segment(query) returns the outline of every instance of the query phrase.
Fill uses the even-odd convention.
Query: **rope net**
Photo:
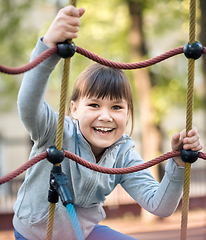
[[[153,65],[184,52],[184,47],[179,47],[171,50],[153,58],[143,61],[135,63],[121,63],[108,60],[100,57],[94,53],[92,53],[87,50],[77,46],[76,49],[76,53],[83,55],[91,60],[112,68],[122,69],[127,70],[145,68]],[[102,167],[92,163],[88,162],[82,158],[68,151],[64,151],[66,157],[87,168],[106,174],[126,174],[139,171],[148,168],[175,156],[180,156],[180,151],[172,151],[142,164],[136,166],[124,168],[110,168]],[[55,146],[58,151],[62,150],[63,133],[64,125],[64,118],[67,94],[68,83],[70,67],[70,62],[71,58],[66,58],[64,64],[64,72],[62,82],[60,100],[60,107]],[[188,77],[187,98],[186,121],[186,132],[187,134],[192,127],[194,93],[194,76],[195,60],[189,57],[188,62]],[[191,164],[187,162],[185,164],[184,188],[183,197],[181,230],[181,240],[186,240],[189,203],[190,173],[191,175]],[[12,68],[0,65],[0,72],[7,74],[21,74],[32,69],[54,54],[58,53],[58,46],[50,48],[41,54],[35,59],[29,63],[23,66],[15,68]],[[26,163],[14,171],[0,178],[0,185],[6,183],[19,175],[35,164],[48,157],[48,152],[44,152],[31,159]],[[196,0],[190,0],[190,11],[189,44],[194,44],[196,36]],[[55,210],[55,203],[50,203],[47,227],[47,240],[52,240]],[[198,152],[198,157],[206,160],[206,153]],[[76,6],[76,0],[71,0],[70,5]],[[203,47],[202,53],[206,55],[206,48]],[[72,42],[71,38],[68,43]]]

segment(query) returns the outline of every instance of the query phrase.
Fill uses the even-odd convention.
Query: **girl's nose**
[[[99,121],[112,122],[113,120],[109,113],[107,112],[109,111],[102,111],[99,116],[98,119]]]

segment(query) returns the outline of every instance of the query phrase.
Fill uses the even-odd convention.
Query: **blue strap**
[[[66,205],[67,210],[71,221],[74,232],[77,240],[85,240],[80,226],[79,223],[74,207],[72,203],[70,203]]]

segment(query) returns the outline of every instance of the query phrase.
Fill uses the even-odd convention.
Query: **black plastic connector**
[[[183,51],[184,49],[184,54],[188,59],[191,58],[195,60],[196,60],[202,56],[203,52],[203,45],[199,42],[197,41],[193,44],[189,44],[189,42],[185,44],[184,48]]]
[[[58,50],[57,53],[60,57],[65,58],[70,58],[75,54],[76,50],[76,45],[72,42],[73,43],[69,43],[66,41],[62,43],[58,43],[57,46]]]
[[[59,195],[57,191],[54,191],[56,190],[52,187],[51,183],[50,186],[48,196],[48,201],[51,203],[57,203],[59,199]]]
[[[185,162],[194,163],[198,158],[198,151],[195,151],[182,149],[180,153],[180,156],[183,162]]]
[[[62,149],[61,151],[57,150],[55,146],[52,146],[48,148],[47,151],[48,154],[47,159],[50,163],[55,164],[61,163],[63,160],[65,156],[64,150]]]
[[[51,172],[50,179],[50,184],[49,195],[48,199],[50,203],[51,202],[57,200],[56,195],[55,196],[53,192],[56,192],[60,198],[62,202],[65,207],[68,205],[66,204],[72,203],[72,199],[70,195],[69,191],[67,187],[68,180],[66,176],[62,171],[61,169],[61,165],[57,166],[54,165]]]

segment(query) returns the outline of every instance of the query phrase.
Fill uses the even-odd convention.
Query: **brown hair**
[[[131,114],[132,125],[130,135],[132,134],[134,122],[134,114],[133,99],[131,86],[126,76],[122,70],[110,68],[96,63],[89,66],[78,76],[74,86],[70,101],[78,101],[82,97],[89,97],[87,98],[94,97],[103,99],[108,98],[111,100],[125,99],[128,105],[128,108]]]

